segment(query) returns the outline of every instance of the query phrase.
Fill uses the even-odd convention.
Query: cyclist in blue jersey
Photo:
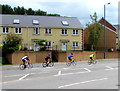
[[[72,52],[68,57],[69,61],[72,62],[74,60],[74,56]]]

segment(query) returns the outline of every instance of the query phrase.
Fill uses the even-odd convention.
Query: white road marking
[[[110,69],[115,69],[109,66],[105,66]]]
[[[12,80],[14,81],[9,81],[0,83],[1,84],[5,84],[9,83],[18,82],[18,80]]]
[[[69,73],[61,74],[60,75],[58,74],[53,76],[57,76],[70,75],[83,73],[88,73],[92,71],[86,68],[83,68],[88,71],[78,72]],[[59,72],[58,71],[58,73],[59,73]]]
[[[61,68],[65,70],[71,69],[69,68]]]
[[[61,71],[58,71],[58,75],[61,75]]]
[[[16,75],[4,76],[2,77],[10,77],[19,76],[26,75],[24,74],[18,74],[20,75]]]
[[[18,79],[21,80],[28,76],[30,74],[26,74],[26,75]]]
[[[110,70],[119,69],[117,68],[113,68],[109,66],[105,66],[105,67],[109,68],[104,70]]]
[[[90,72],[92,71],[87,68],[83,68],[89,72]]]
[[[57,87],[60,88],[69,87],[75,85],[87,83],[98,81],[105,80],[109,79],[107,78],[100,78],[102,79],[98,79],[86,81],[75,83],[70,84]]]

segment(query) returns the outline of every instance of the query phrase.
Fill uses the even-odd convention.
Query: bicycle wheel
[[[78,62],[74,61],[72,63],[73,66],[77,65],[77,63]]]
[[[31,63],[26,66],[29,68],[33,68],[33,64]]]
[[[93,64],[96,64],[97,62],[98,61],[94,60]]]
[[[47,67],[47,66],[46,62],[43,62],[42,65],[43,67]]]
[[[55,63],[51,62],[47,65],[50,67],[54,66],[54,64]]]
[[[88,65],[91,65],[92,63],[89,59],[88,61]]]
[[[71,62],[66,62],[66,65],[69,66],[71,65]]]
[[[26,67],[22,64],[19,65],[20,70],[24,70],[25,68]]]

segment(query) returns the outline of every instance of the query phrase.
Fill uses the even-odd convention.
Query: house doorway
[[[65,43],[62,43],[62,49],[63,51],[67,50],[67,43],[63,42]]]

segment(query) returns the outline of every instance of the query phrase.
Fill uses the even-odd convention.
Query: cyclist
[[[29,56],[25,55],[26,56],[22,57],[22,61],[24,66],[24,68],[26,68],[26,64],[30,64],[30,61]]]
[[[48,54],[45,58],[46,64],[50,64],[49,63],[51,59],[50,54]]]
[[[94,54],[90,54],[92,55],[89,55],[90,61],[93,62],[94,61],[93,56],[94,58]]]
[[[74,56],[72,52],[68,57],[69,61],[72,62],[73,62],[74,58]]]

